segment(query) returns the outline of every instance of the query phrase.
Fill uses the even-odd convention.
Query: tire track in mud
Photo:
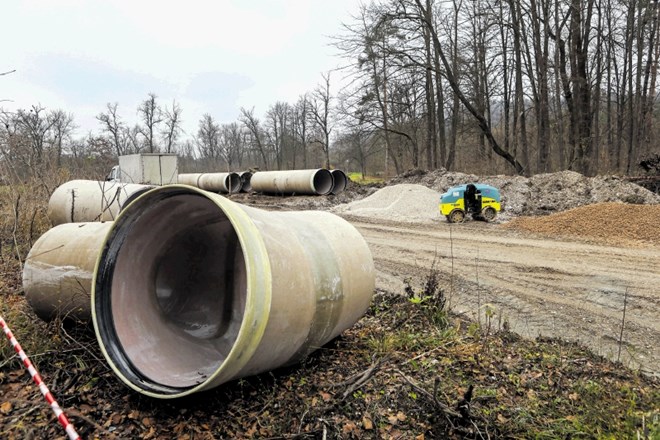
[[[609,246],[566,240],[544,239],[516,232],[499,230],[496,225],[473,222],[451,226],[441,223],[425,225],[413,224],[380,223],[372,220],[349,218],[367,240],[374,256],[377,272],[377,288],[402,293],[404,278],[411,277],[421,283],[435,261],[447,291],[452,282],[452,262],[454,276],[453,309],[476,318],[480,303],[480,320],[484,322],[485,303],[493,306],[499,322],[507,318],[513,330],[528,338],[541,335],[581,341],[600,354],[616,359],[624,298],[627,289],[627,307],[622,352],[622,362],[652,374],[660,374],[660,247],[629,248]]]

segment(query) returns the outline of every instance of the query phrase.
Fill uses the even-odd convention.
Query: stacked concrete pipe
[[[365,241],[356,229],[341,218],[326,212],[269,212],[237,204],[219,195],[180,185],[155,188],[127,206],[113,224],[71,225],[49,231],[39,241],[28,257],[28,271],[24,276],[24,287],[31,303],[43,308],[39,316],[51,316],[48,307],[53,304],[61,311],[62,305],[70,302],[71,289],[57,287],[64,271],[49,277],[34,273],[54,267],[67,267],[67,277],[78,278],[86,291],[91,273],[92,317],[98,340],[105,357],[116,374],[131,388],[152,397],[174,398],[209,389],[231,380],[296,363],[355,323],[367,309],[373,292],[375,275],[372,257]],[[98,252],[81,253],[72,241],[69,249],[62,246],[79,236],[80,230],[87,230],[95,238],[82,241]],[[61,297],[51,302],[36,298],[34,293],[47,290],[42,281],[55,290],[48,294]]]
[[[218,193],[227,193],[231,194],[241,192],[242,180],[238,173],[202,173],[178,174],[178,183],[193,186],[205,190]]]
[[[199,187],[199,179],[203,173],[184,173],[182,174],[178,174],[177,179],[178,184],[182,184],[191,186],[195,187]]]
[[[238,193],[241,189],[242,181],[238,173],[204,173],[198,178],[199,188],[209,191],[220,193]]]
[[[254,174],[251,179],[252,190],[258,192],[285,195],[297,194],[304,195],[326,195],[331,193],[333,186],[332,174],[327,169],[310,169],[308,170],[270,171],[261,171]]]
[[[49,200],[48,209],[48,215],[53,225],[75,222],[85,222],[114,220],[121,210],[125,206],[140,195],[154,187],[146,185],[99,181],[79,180],[74,180],[63,184],[55,189]]]

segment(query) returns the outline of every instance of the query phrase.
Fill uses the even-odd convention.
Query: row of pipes
[[[178,175],[178,183],[193,186],[205,190],[220,193],[256,192],[278,194],[320,195],[339,194],[344,191],[348,184],[348,178],[343,171],[336,169],[332,170],[322,169],[313,169],[309,170],[267,171],[252,173],[248,171],[239,173],[187,173]]]
[[[344,191],[348,183],[347,175],[340,170],[313,169],[313,170],[275,171],[262,171],[253,174],[249,172],[239,173],[216,173],[178,174],[178,183],[195,187],[215,193],[235,193],[241,190],[259,192],[269,194],[294,194],[317,195],[338,194]],[[49,201],[48,214],[53,225],[74,222],[110,221],[116,218],[123,206],[127,206],[132,200],[155,187],[148,185],[107,181],[72,180],[61,185],[53,192]]]
[[[352,325],[366,312],[374,290],[375,276],[373,259],[365,240],[353,226],[341,218],[328,212],[306,211],[298,212],[266,211],[238,204],[216,193],[185,185],[170,185],[157,188],[134,188],[130,185],[97,182],[95,195],[63,197],[60,188],[54,192],[48,207],[54,226],[37,240],[26,259],[23,272],[23,286],[27,299],[38,316],[47,320],[57,317],[81,321],[91,320],[103,355],[116,375],[133,390],[157,398],[175,398],[210,389],[228,381],[296,363]],[[67,183],[64,188],[81,188],[80,180]],[[89,213],[78,210],[85,196]]]

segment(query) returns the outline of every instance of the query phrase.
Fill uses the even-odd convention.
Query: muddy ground
[[[526,337],[548,336],[583,342],[595,352],[653,375],[660,374],[660,207],[660,196],[617,177],[588,178],[571,171],[526,177],[499,176],[482,178],[458,173],[412,171],[383,185],[363,188],[352,183],[347,193],[329,197],[289,197],[258,195],[236,195],[237,201],[270,209],[326,209],[343,216],[363,234],[374,255],[377,271],[377,288],[389,292],[403,292],[403,279],[421,280],[433,264],[440,271],[454,310],[497,327],[506,320],[513,330]],[[470,181],[485,181],[502,188],[503,210],[497,221],[490,223],[471,221],[451,226],[439,214],[432,197],[452,186]]]

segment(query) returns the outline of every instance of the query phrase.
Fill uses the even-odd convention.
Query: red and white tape
[[[56,416],[59,422],[65,430],[70,440],[79,440],[80,438],[72,424],[71,424],[58,404],[52,394],[44,383],[41,377],[25,353],[7,325],[2,316],[0,316],[0,325],[7,336],[14,349],[19,356],[34,381],[37,385]]]

